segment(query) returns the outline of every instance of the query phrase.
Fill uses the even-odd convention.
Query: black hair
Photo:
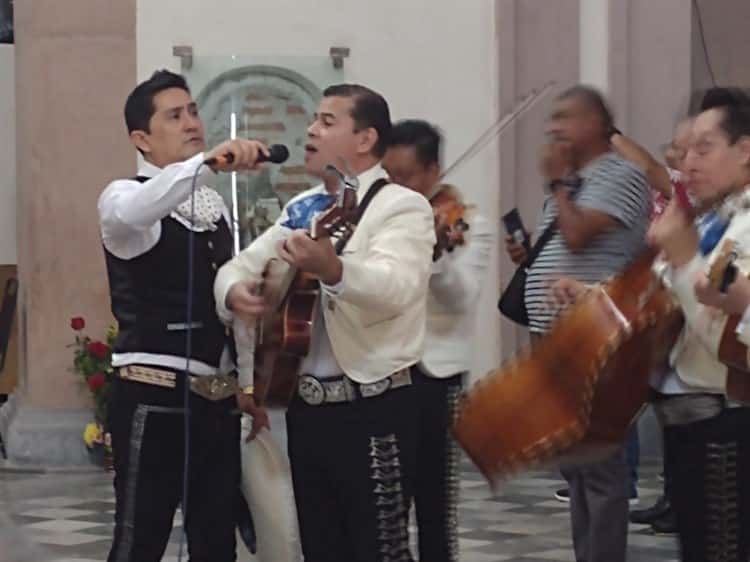
[[[736,143],[742,136],[750,136],[750,96],[745,89],[737,87],[713,87],[708,89],[695,92],[691,101],[691,115],[696,115],[703,112],[716,109],[721,111],[722,116],[719,126],[727,135],[731,144]]]
[[[735,87],[713,87],[702,92],[700,107],[700,112],[706,111],[711,109],[730,106],[742,105],[746,105],[750,104],[750,97],[743,88]]]
[[[150,133],[150,121],[155,111],[153,100],[158,93],[167,89],[178,88],[190,93],[185,77],[166,70],[160,70],[153,73],[149,79],[141,83],[131,92],[126,101],[124,111],[128,133],[139,130]]]
[[[373,154],[379,158],[384,155],[387,147],[392,126],[388,104],[380,94],[364,86],[356,84],[340,84],[329,86],[323,93],[324,97],[340,97],[353,98],[354,102],[351,114],[355,124],[355,132],[374,127],[378,135],[378,139],[373,148]]]
[[[406,146],[413,147],[415,151],[417,159],[424,167],[440,163],[441,144],[442,140],[441,135],[437,128],[425,121],[421,120],[403,120],[393,125],[390,136],[389,146],[393,147],[400,146]]]

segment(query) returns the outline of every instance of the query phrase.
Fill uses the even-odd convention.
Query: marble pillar
[[[81,438],[84,425],[92,419],[92,405],[81,379],[71,370],[73,333],[68,323],[73,315],[86,317],[86,332],[94,339],[103,338],[111,320],[96,206],[99,194],[110,180],[135,173],[135,154],[128,142],[122,113],[124,102],[136,79],[135,0],[104,1],[100,0],[26,0],[15,3],[17,211],[21,379],[19,388],[0,415],[0,425],[11,464],[51,466],[87,464],[89,458]]]

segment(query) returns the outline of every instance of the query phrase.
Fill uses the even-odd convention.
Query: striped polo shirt
[[[551,284],[561,277],[570,277],[587,284],[600,282],[622,271],[645,247],[645,234],[648,226],[651,207],[650,189],[642,172],[635,166],[614,153],[609,152],[596,159],[579,172],[583,184],[572,194],[577,207],[584,209],[593,209],[604,212],[617,220],[618,226],[598,234],[583,250],[575,251],[569,249],[559,229],[545,246],[527,273],[525,300],[532,332],[541,333],[547,332],[561,310],[551,305],[548,299]],[[550,195],[545,201],[541,218],[536,233],[541,234],[559,213],[554,196]]]

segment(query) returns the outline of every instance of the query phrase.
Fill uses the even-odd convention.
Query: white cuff
[[[335,297],[340,295],[344,288],[345,287],[343,272],[340,281],[333,285],[327,285],[321,281],[320,285],[323,292],[330,297]]]
[[[738,340],[744,344],[750,347],[750,305],[745,310],[743,314],[741,319],[736,328],[736,332]]]

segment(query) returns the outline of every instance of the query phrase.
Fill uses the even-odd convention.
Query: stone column
[[[73,333],[68,324],[72,316],[86,317],[88,335],[102,339],[111,320],[96,206],[99,194],[109,180],[134,174],[136,157],[127,140],[123,116],[123,104],[136,79],[135,0],[26,0],[15,3],[17,200],[21,385],[0,416],[0,424],[11,463],[49,466],[86,464],[87,454],[81,438],[84,425],[93,418],[87,389],[71,369]]]

